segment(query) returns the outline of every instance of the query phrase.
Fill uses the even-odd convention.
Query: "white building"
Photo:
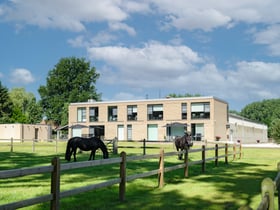
[[[237,142],[240,141],[243,143],[253,143],[268,142],[268,140],[267,133],[268,129],[267,125],[255,122],[238,115],[230,114],[229,117],[229,132],[228,137],[229,135],[229,141]]]

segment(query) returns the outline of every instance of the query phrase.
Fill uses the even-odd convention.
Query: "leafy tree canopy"
[[[265,100],[258,102],[254,102],[245,106],[241,111],[240,114],[245,117],[249,119],[264,123],[268,126],[268,136],[270,137],[272,133],[271,133],[273,125],[272,123],[275,119],[279,119],[280,117],[280,99],[268,99],[270,100]]]
[[[9,95],[13,104],[13,113],[11,118],[11,122],[24,123],[28,123],[33,124],[41,122],[42,118],[42,110],[39,105],[36,101],[36,99],[33,93],[27,92],[26,92],[24,88],[13,88],[9,93]]]
[[[10,123],[11,119],[10,118],[12,115],[13,104],[10,98],[8,93],[8,89],[2,85],[1,80],[0,82],[0,123]]]
[[[167,95],[170,97],[175,98],[190,97],[199,97],[203,95],[199,94],[191,94],[189,93],[181,94],[172,93]]]
[[[78,102],[85,102],[90,99],[100,100],[101,95],[96,93],[95,84],[100,75],[96,72],[95,68],[90,66],[90,62],[88,62],[83,58],[67,57],[69,58],[62,58],[58,63],[53,69],[49,71],[46,81],[46,86],[40,86],[38,91],[41,97],[41,104],[44,112],[48,120],[52,121],[57,125],[63,124],[67,124],[68,122],[67,116],[69,103]]]

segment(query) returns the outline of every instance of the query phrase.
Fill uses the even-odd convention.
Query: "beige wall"
[[[21,124],[0,124],[0,138],[1,140],[6,139],[10,139],[12,138],[16,140],[17,139],[19,140],[24,139],[28,140],[35,139],[35,137],[39,140],[47,140],[51,138],[51,128],[49,125],[45,125]]]
[[[153,124],[157,125],[157,132],[158,140],[164,140],[167,131],[165,125],[168,123],[177,122],[189,124],[188,129],[191,132],[191,124],[203,124],[204,128],[204,134],[203,139],[214,140],[216,135],[221,136],[224,140],[226,137],[226,132],[228,104],[226,102],[214,97],[193,97],[189,98],[180,98],[158,99],[152,99],[132,101],[97,102],[92,102],[92,101],[81,103],[73,103],[69,105],[69,126],[77,124],[82,124],[88,126],[92,125],[96,126],[100,125],[105,127],[105,139],[110,139],[118,136],[118,125],[124,125],[124,135],[127,140],[127,125],[132,125],[132,134],[133,140],[141,140],[147,137],[148,130],[147,128],[148,124]],[[191,119],[191,102],[210,102],[210,119]],[[147,120],[147,104],[163,104],[163,120]],[[127,105],[137,105],[137,121],[127,121]],[[108,122],[107,111],[108,113],[108,106],[118,106],[118,121]],[[89,107],[99,107],[99,118],[98,122],[89,122]],[[86,122],[77,122],[77,108],[86,106]],[[181,120],[181,103],[187,103],[187,120]],[[82,134],[88,134],[88,128],[82,128]],[[69,133],[71,138],[71,130],[70,128]]]

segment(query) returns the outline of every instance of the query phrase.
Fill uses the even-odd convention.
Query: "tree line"
[[[97,101],[101,100],[101,94],[97,93],[95,86],[96,82],[99,77],[99,75],[94,67],[91,67],[90,62],[85,60],[84,58],[69,57],[67,58],[62,58],[54,68],[49,71],[46,80],[46,85],[41,85],[38,90],[41,100],[37,100],[33,93],[27,93],[24,88],[15,88],[9,91],[0,81],[0,123],[28,123],[32,124],[39,123],[43,120],[55,126],[64,125],[68,124],[68,104],[76,102],[85,102],[89,99],[93,99]]]
[[[46,80],[46,85],[41,85],[38,90],[41,98],[37,101],[34,94],[26,92],[24,88],[15,88],[9,91],[0,81],[0,123],[26,123],[35,124],[40,122],[43,120],[56,126],[68,124],[68,107],[70,103],[79,102],[85,102],[89,99],[93,99],[97,101],[101,101],[101,94],[97,92],[95,85],[100,75],[96,71],[95,67],[91,66],[90,62],[82,58],[68,57],[60,59],[58,63],[48,73]],[[245,106],[240,112],[234,111],[230,111],[252,120],[266,124],[268,127],[268,135],[276,140],[280,141],[280,99],[270,99],[257,102],[254,102]],[[171,93],[168,97],[193,97],[202,96],[199,94],[181,94]]]

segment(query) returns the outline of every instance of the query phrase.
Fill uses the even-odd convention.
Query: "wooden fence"
[[[277,193],[278,199],[278,209],[280,209],[280,162],[278,162],[277,167],[278,171],[277,175],[273,181],[271,178],[264,178],[261,184],[261,187],[262,199],[258,207],[258,210],[273,210],[275,209],[274,204],[274,197],[275,193]]]
[[[126,152],[121,152],[120,157],[117,158],[105,159],[90,161],[77,162],[61,164],[58,157],[53,158],[51,165],[47,166],[36,167],[21,169],[16,169],[0,171],[0,179],[13,178],[25,176],[34,174],[51,173],[51,185],[50,194],[40,196],[33,198],[0,205],[0,209],[15,209],[29,206],[45,202],[50,202],[50,208],[55,210],[60,208],[60,203],[59,199],[96,189],[102,188],[114,185],[119,183],[119,197],[120,201],[125,201],[126,183],[133,180],[158,174],[158,187],[164,187],[164,173],[167,172],[183,168],[184,170],[184,176],[187,177],[188,175],[189,166],[197,164],[201,164],[201,168],[202,172],[205,172],[206,166],[206,162],[211,161],[215,161],[215,165],[218,165],[218,160],[223,157],[226,163],[228,163],[228,157],[232,155],[235,159],[237,154],[241,159],[241,145],[238,145],[239,151],[236,150],[237,145],[230,145],[234,147],[232,152],[228,152],[229,145],[220,146],[216,144],[213,148],[206,148],[204,144],[201,149],[190,149],[184,156],[184,162],[179,164],[166,167],[164,165],[164,157],[177,155],[179,152],[172,152],[164,153],[164,149],[161,149],[159,154],[154,154],[139,156],[126,156]],[[60,172],[66,170],[98,166],[108,164],[119,164],[119,178],[112,179],[99,183],[60,192]],[[126,162],[140,160],[151,159],[154,158],[159,158],[159,164],[158,168],[150,171],[138,174],[128,175],[126,173]],[[188,157],[189,153],[193,153],[196,152],[201,152],[201,160],[189,161]],[[215,157],[206,157],[206,151],[215,149]],[[219,156],[219,151],[224,149],[224,154]]]

